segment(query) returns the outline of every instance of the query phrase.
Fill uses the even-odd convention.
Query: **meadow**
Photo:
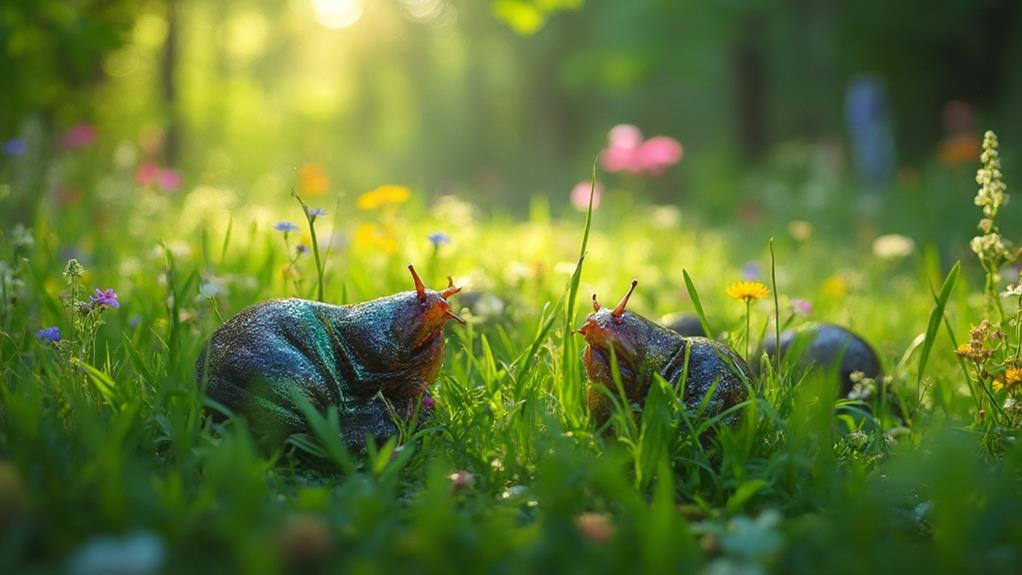
[[[943,250],[898,236],[837,241],[841,203],[863,199],[838,192],[824,214],[721,224],[619,187],[605,190],[594,209],[564,211],[537,195],[525,216],[484,210],[453,195],[434,197],[394,184],[357,194],[305,193],[297,203],[286,185],[272,203],[247,203],[229,190],[201,186],[174,195],[118,172],[92,173],[83,165],[78,177],[92,192],[77,198],[47,196],[32,226],[6,228],[0,248],[0,371],[0,569],[6,573],[351,572],[783,572],[1015,572],[1022,558],[1020,416],[1015,401],[1019,335],[1017,270],[998,260],[994,285],[966,244]],[[434,417],[403,423],[401,437],[359,453],[344,449],[331,418],[311,413],[314,430],[271,449],[255,444],[241,419],[215,424],[193,374],[194,361],[213,329],[248,305],[271,298],[299,296],[343,305],[412,289],[405,265],[414,263],[429,287],[444,287],[448,274],[467,289],[452,300],[467,324],[448,326],[445,361],[433,389]],[[742,351],[748,342],[762,370],[734,428],[692,418],[668,387],[651,396],[642,412],[623,405],[608,425],[596,427],[586,407],[579,328],[594,294],[615,302],[633,278],[640,282],[628,309],[653,319],[701,309],[715,336]],[[755,351],[765,334],[813,320],[840,323],[860,333],[878,349],[886,376],[876,383],[899,398],[902,411],[892,409],[885,394],[854,400],[838,397],[830,377],[800,377],[786,363],[778,369]],[[926,223],[911,192],[900,189],[882,201],[886,219],[872,215],[874,227],[901,220]],[[751,303],[748,332],[744,304],[726,296],[725,287],[742,278],[765,283],[772,295]],[[970,186],[948,199],[967,222],[964,237],[979,218]],[[996,322],[986,340],[969,331],[986,318]],[[967,352],[978,336],[978,350],[991,352],[978,360]]]

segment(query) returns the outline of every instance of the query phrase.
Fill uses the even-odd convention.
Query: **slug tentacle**
[[[628,291],[613,310],[612,315],[615,319],[619,320],[623,314],[626,306],[637,285],[638,281],[633,279],[630,287]]]
[[[594,311],[598,311],[600,310],[600,306],[597,300],[597,294],[593,292],[592,297],[592,303]]]
[[[460,292],[463,289],[460,287],[455,287],[452,276],[448,276],[448,280],[449,284],[440,294],[442,298],[446,300],[448,298]]]
[[[426,290],[425,286],[417,273],[414,268],[413,265],[409,264],[408,268],[413,278],[414,283],[418,298],[420,302],[425,302],[427,297]]]

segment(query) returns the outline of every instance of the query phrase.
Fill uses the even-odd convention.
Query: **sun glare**
[[[361,0],[312,0],[316,20],[325,27],[339,29],[350,26],[358,21],[364,12]]]

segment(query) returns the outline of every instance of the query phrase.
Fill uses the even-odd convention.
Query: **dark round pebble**
[[[806,339],[798,365],[803,370],[816,368],[833,369],[834,363],[840,359],[838,370],[842,396],[847,395],[854,385],[850,378],[851,372],[862,371],[865,377],[877,379],[883,375],[879,358],[874,349],[860,336],[843,327],[832,324],[808,324],[795,330],[787,330],[781,333],[781,342],[782,358],[786,355],[797,337]],[[772,358],[776,355],[776,345],[773,333],[764,338],[763,351]]]
[[[675,314],[664,318],[662,325],[683,336],[690,337],[708,337],[697,315],[693,314]]]

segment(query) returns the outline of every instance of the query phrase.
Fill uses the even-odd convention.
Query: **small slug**
[[[217,329],[200,355],[195,368],[196,378],[212,399],[246,418],[255,436],[276,443],[290,434],[311,430],[291,396],[297,391],[322,412],[332,405],[338,406],[342,439],[352,448],[363,449],[367,438],[385,439],[398,433],[386,403],[399,415],[410,413],[422,395],[425,408],[432,404],[427,388],[434,382],[442,363],[444,347],[443,327],[450,320],[465,322],[451,311],[447,299],[460,291],[449,278],[450,286],[440,292],[426,288],[412,266],[408,266],[416,289],[358,304],[341,306],[294,298],[271,300],[245,308]]]
[[[747,384],[753,378],[744,360],[727,346],[703,337],[684,337],[637,314],[624,310],[637,284],[634,280],[629,290],[614,309],[601,307],[593,294],[594,313],[590,314],[578,331],[586,340],[583,361],[588,378],[614,392],[615,387],[610,366],[610,349],[614,350],[625,394],[629,402],[643,404],[656,373],[672,385],[678,385],[685,372],[688,357],[687,376],[683,401],[688,409],[696,413],[707,394],[713,389],[701,416],[713,417],[749,398]],[[598,423],[604,423],[611,415],[612,403],[601,391],[590,385],[587,397],[591,412]],[[735,414],[726,418],[730,424],[738,420]]]

